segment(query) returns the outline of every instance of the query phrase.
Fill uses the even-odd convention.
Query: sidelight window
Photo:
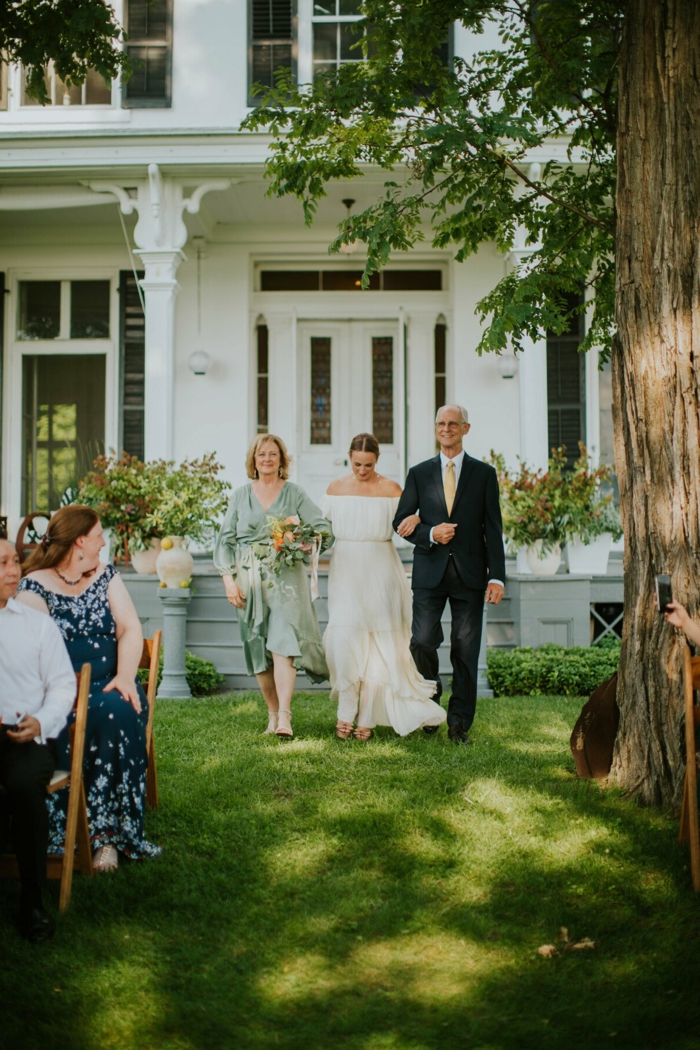
[[[310,441],[311,445],[331,445],[331,339],[327,337],[311,337],[311,410]]]
[[[578,443],[586,441],[585,412],[585,355],[578,351],[584,336],[584,313],[577,313],[571,319],[569,328],[561,334],[547,331],[547,388],[548,410],[548,436],[550,449],[565,446],[567,450],[567,465],[572,466],[579,454]],[[581,296],[575,294],[568,297],[567,308],[572,309],[582,301]]]
[[[394,436],[394,409],[393,338],[387,337],[372,337],[372,389],[373,411],[373,432],[380,444],[393,444]]]

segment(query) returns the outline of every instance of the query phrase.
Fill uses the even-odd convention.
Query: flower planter
[[[531,574],[532,571],[529,565],[527,556],[528,548],[524,547],[520,547],[517,551],[516,556],[516,574]]]
[[[592,539],[588,545],[577,539],[567,541],[566,548],[566,555],[570,573],[582,575],[606,575],[609,555],[612,543],[612,533],[605,533]]]
[[[542,550],[542,540],[538,540],[531,546],[527,548],[527,562],[531,572],[535,575],[544,576],[556,575],[561,562],[561,550],[558,545],[544,554]]]
[[[133,569],[136,573],[150,575],[155,575],[157,571],[156,564],[161,548],[159,540],[153,540],[145,550],[141,551],[130,551],[131,562]]]
[[[194,564],[193,558],[189,551],[184,547],[185,537],[166,537],[161,542],[161,549],[156,560],[156,568],[161,584],[171,589],[179,589],[188,585],[193,572]]]

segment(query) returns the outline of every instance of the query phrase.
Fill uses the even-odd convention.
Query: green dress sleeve
[[[334,540],[330,521],[324,517],[319,507],[315,504],[301,487],[296,484],[296,511],[301,521],[312,526],[318,532],[323,532],[327,534],[320,549],[325,550],[333,544]]]
[[[213,557],[214,564],[221,575],[230,575],[236,580],[236,559],[238,512],[238,492],[234,492],[231,499],[221,528],[217,537]]]

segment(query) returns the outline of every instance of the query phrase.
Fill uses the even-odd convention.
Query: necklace
[[[94,569],[81,573],[78,579],[73,581],[68,579],[65,575],[62,574],[58,568],[54,566],[53,570],[62,581],[67,585],[74,586],[81,582],[82,578],[88,577],[93,574],[96,570]]]

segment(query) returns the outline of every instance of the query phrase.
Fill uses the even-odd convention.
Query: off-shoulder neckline
[[[400,499],[400,496],[385,496],[381,495],[375,496],[364,496],[353,494],[334,494],[326,493],[324,498],[345,499],[379,500],[396,500]]]

